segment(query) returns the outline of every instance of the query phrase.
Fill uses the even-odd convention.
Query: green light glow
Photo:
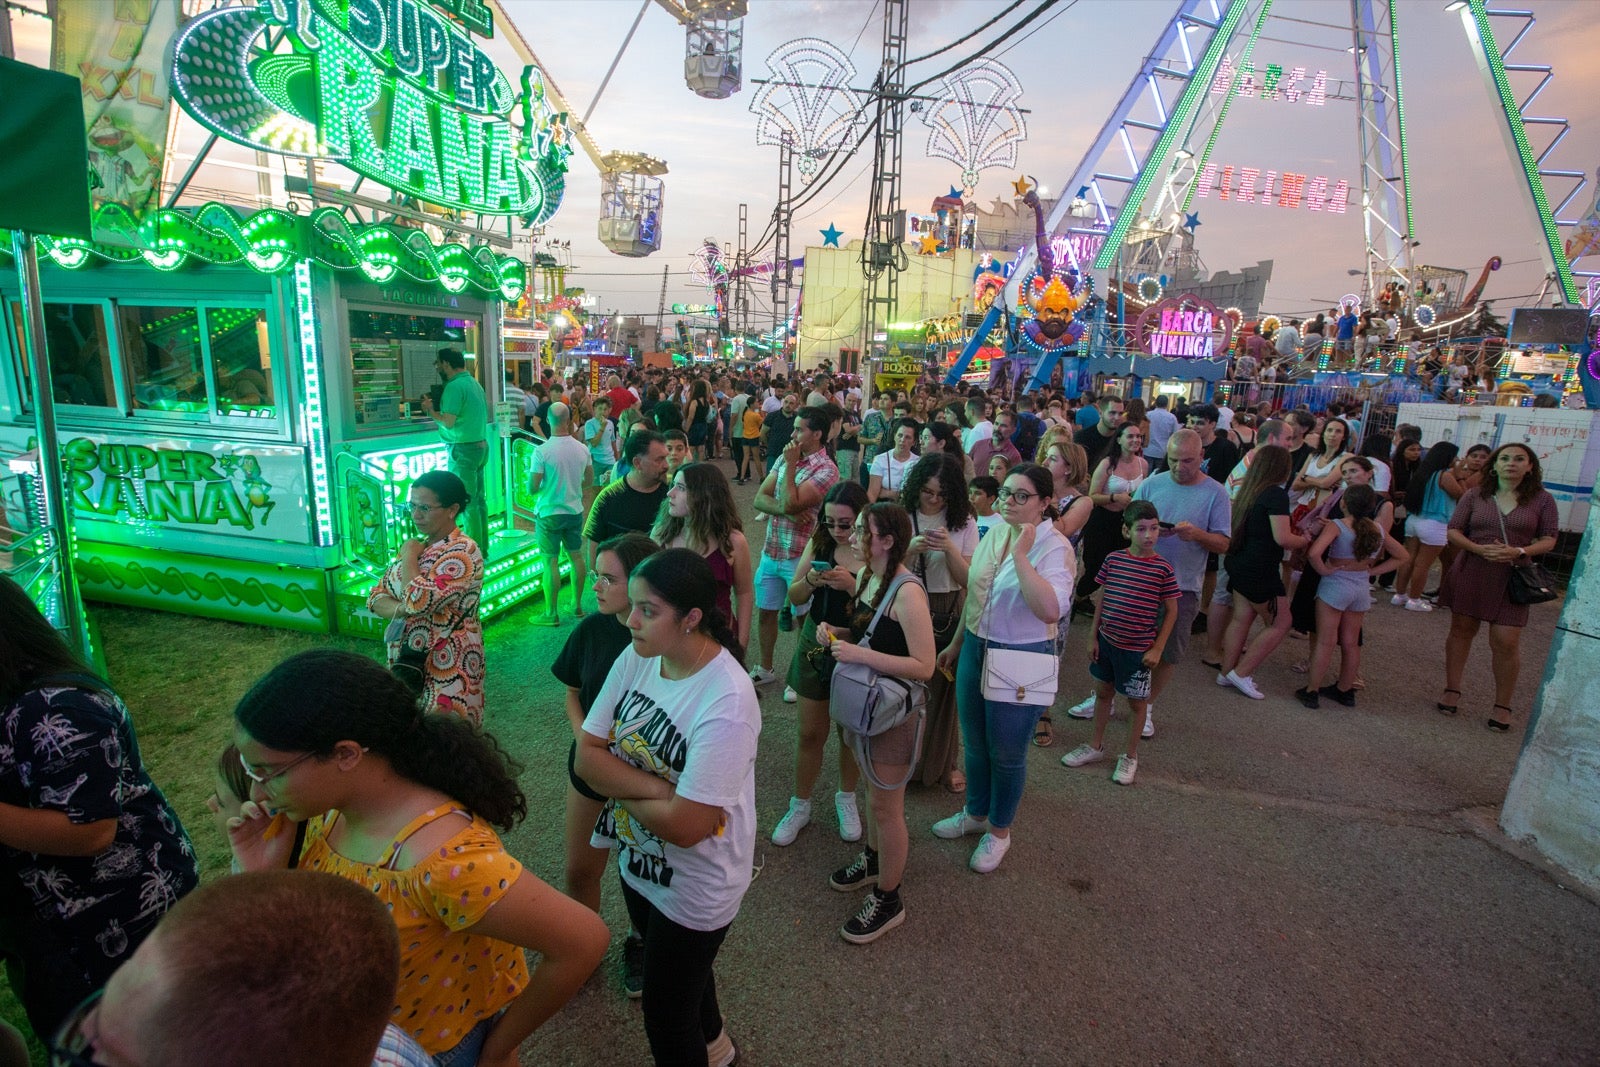
[[[1402,84],[1402,66],[1400,56],[1397,0],[1389,0],[1388,4],[1392,50],[1392,64],[1397,127],[1399,142],[1403,207],[1405,214],[1404,239],[1413,240],[1415,232],[1412,206],[1408,144],[1406,131]]]
[[[1495,92],[1499,97],[1508,129],[1518,152],[1524,176],[1532,196],[1545,238],[1548,253],[1561,285],[1563,298],[1575,307],[1580,305],[1579,292],[1547,199],[1535,154],[1531,149],[1519,106],[1509,84],[1507,72],[1483,0],[1469,0],[1470,21],[1469,28],[1475,33],[1481,53],[1487,61]]]
[[[1205,147],[1199,158],[1194,161],[1194,173],[1198,177],[1209,160],[1231,105],[1235,97],[1239,81],[1249,63],[1258,37],[1262,30],[1271,7],[1271,0],[1266,0],[1243,51],[1239,63]],[[1190,212],[1199,184],[1197,180],[1190,183],[1181,210],[1185,214]],[[1275,93],[1278,79],[1273,77],[1273,89]],[[1278,70],[1281,75],[1281,66]]]
[[[297,264],[294,271],[296,307],[305,394],[301,412],[302,434],[310,449],[312,484],[319,545],[333,544],[332,506],[328,462],[328,445],[325,434],[324,405],[320,349],[310,265],[303,261]]]
[[[374,224],[353,226],[340,210],[324,207],[304,216],[267,208],[247,218],[230,206],[212,203],[193,209],[162,209],[137,221],[118,204],[108,202],[95,211],[94,228],[102,243],[72,238],[38,237],[39,250],[64,269],[82,269],[95,260],[122,264],[139,260],[159,270],[173,271],[193,262],[212,265],[245,264],[262,273],[279,274],[300,263],[314,262],[339,271],[358,270],[375,281],[386,282],[399,273],[417,282],[437,284],[453,294],[471,289],[485,295],[515,302],[527,287],[527,267],[513,256],[501,256],[486,247],[470,248],[452,243],[436,245],[420,230]],[[10,240],[0,246],[0,257],[10,257]]]
[[[1193,113],[1210,89],[1227,44],[1243,16],[1249,0],[1231,0],[1228,10],[1215,32],[1201,61],[1191,73],[1183,94],[1171,112],[1163,132],[1149,151],[1136,183],[1119,208],[1117,220],[1105,239],[1094,265],[1097,270],[1110,269],[1136,218],[1149,188],[1159,173],[1164,173],[1170,165],[1174,148],[1186,129]]]

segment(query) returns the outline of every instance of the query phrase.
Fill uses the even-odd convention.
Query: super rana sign
[[[280,456],[273,452],[206,451],[190,448],[132,443],[115,443],[77,436],[62,445],[67,490],[77,518],[152,525],[203,532],[238,533],[259,537],[304,537],[307,530],[302,458],[292,454]],[[280,498],[288,505],[287,511],[279,509]]]
[[[359,174],[430,203],[491,215],[518,215],[544,222],[560,202],[569,147],[562,115],[551,113],[537,68],[526,68],[519,95],[466,30],[493,33],[489,10],[478,0],[438,0],[432,5],[415,0],[261,0],[256,7],[223,7],[190,19],[174,43],[173,80],[180,103],[200,124],[237,143],[274,153],[337,160]],[[520,135],[506,117],[515,105],[522,109],[523,131]]]

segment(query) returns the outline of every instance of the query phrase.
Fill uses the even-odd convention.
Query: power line
[[[977,35],[1000,20],[1023,4],[1027,0],[1015,0],[1010,5],[1001,11],[988,21],[979,26],[965,35],[934,51],[918,57],[904,61],[906,66],[924,61],[951,49]]]

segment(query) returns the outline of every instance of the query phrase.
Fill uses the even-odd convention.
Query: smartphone
[[[820,573],[833,569],[834,564],[820,560],[813,560],[811,565],[812,571]]]

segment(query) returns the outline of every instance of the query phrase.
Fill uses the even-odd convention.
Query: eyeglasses
[[[430,511],[441,509],[442,506],[421,504],[408,502],[402,506],[413,515],[420,514],[426,516]]]
[[[945,495],[941,489],[933,487],[924,486],[921,491],[922,495],[938,499],[944,499]]]
[[[599,573],[594,576],[593,581],[595,588],[600,589],[607,589],[616,584],[623,582],[625,580],[608,574]]]
[[[1021,490],[1013,490],[1009,488],[1001,488],[997,493],[996,498],[1001,501],[1009,500],[1019,504],[1025,504],[1038,497],[1038,493]]]
[[[242,752],[240,756],[240,762],[244,770],[245,775],[253,782],[264,787],[273,781],[283,776],[295,767],[317,755],[313,752],[307,752],[278,768],[264,773],[253,770]]]
[[[80,1003],[67,1017],[56,1032],[50,1044],[50,1067],[94,1067],[93,1056],[99,1033],[87,1031],[85,1024],[94,1016],[104,990],[97,990]]]

